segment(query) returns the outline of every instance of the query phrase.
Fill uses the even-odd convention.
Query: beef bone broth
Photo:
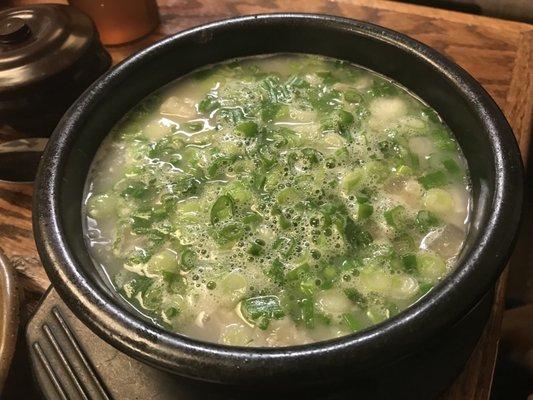
[[[165,328],[201,340],[240,346],[290,346],[330,339],[362,330],[393,316],[417,301],[453,270],[468,229],[470,194],[466,162],[453,136],[436,112],[402,87],[374,72],[339,60],[307,55],[284,54],[240,59],[203,68],[177,80],[143,100],[115,126],[99,150],[88,177],[84,199],[84,221],[88,247],[97,267],[103,269],[118,292],[140,312]]]

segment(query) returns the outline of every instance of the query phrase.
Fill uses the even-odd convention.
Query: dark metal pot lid
[[[55,5],[36,5],[25,7],[10,8],[0,11],[0,93],[16,91],[47,79],[66,70],[82,58],[89,49],[99,43],[98,34],[90,18],[75,8],[57,4]]]
[[[0,11],[0,135],[4,140],[25,137],[48,137],[51,133],[66,110],[85,89],[111,65],[111,58],[100,43],[98,33],[91,19],[76,8],[57,4],[41,4],[22,7],[7,8]],[[29,145],[24,151],[19,140],[0,146],[0,180],[22,182],[29,182],[33,181],[42,150]]]

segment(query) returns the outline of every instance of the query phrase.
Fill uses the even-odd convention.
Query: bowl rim
[[[0,394],[7,378],[16,347],[19,321],[19,294],[16,275],[14,268],[2,249],[0,249],[0,309],[2,312],[0,315]]]
[[[355,360],[362,369],[373,365],[384,355],[399,356],[418,341],[432,336],[440,329],[457,321],[458,310],[467,311],[493,284],[508,258],[515,239],[521,213],[523,185],[522,163],[516,140],[502,112],[478,82],[461,68],[433,49],[403,34],[366,22],[323,14],[277,13],[236,17],[206,24],[183,31],[157,42],[126,59],[101,77],[75,102],[62,119],[51,137],[40,164],[34,200],[33,223],[38,250],[50,279],[62,298],[80,319],[100,336],[121,350],[148,363],[184,376],[207,381],[240,383],[279,378],[292,371],[311,372],[319,359],[323,364],[347,365]],[[274,348],[251,348],[227,346],[197,340],[148,324],[111,301],[109,297],[79,271],[62,228],[57,194],[62,183],[62,171],[77,128],[83,124],[85,110],[97,101],[116,80],[143,65],[182,40],[222,29],[263,23],[266,29],[272,24],[288,22],[298,24],[326,24],[332,30],[346,30],[357,36],[370,37],[409,52],[421,61],[428,63],[458,88],[479,115],[488,135],[494,160],[494,193],[491,199],[492,213],[468,258],[425,297],[398,315],[361,332],[335,339],[298,346]],[[490,269],[477,266],[485,262],[491,265]],[[431,313],[441,318],[429,318]]]

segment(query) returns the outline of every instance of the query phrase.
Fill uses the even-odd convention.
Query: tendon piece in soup
[[[452,134],[436,112],[399,85],[367,69],[338,60],[309,55],[283,54],[234,60],[198,70],[175,81],[145,99],[116,125],[99,150],[88,177],[84,202],[84,222],[89,249],[96,265],[104,270],[119,293],[140,312],[167,329],[202,340],[237,346],[284,346],[304,344],[343,336],[382,322],[413,304],[453,270],[468,230],[470,194],[466,162]]]

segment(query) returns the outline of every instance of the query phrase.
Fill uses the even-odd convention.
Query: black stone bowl
[[[312,387],[312,394],[330,393],[352,383],[351,394],[373,398],[388,398],[391,393],[396,397],[427,398],[442,390],[458,373],[474,347],[488,316],[494,285],[510,254],[516,235],[522,207],[523,175],[520,154],[512,131],[499,108],[478,83],[462,69],[432,49],[406,36],[368,23],[323,15],[276,14],[235,18],[191,29],[163,40],[134,55],[104,75],[87,90],[66,113],[51,138],[41,163],[35,192],[34,223],[36,242],[45,268],[55,288],[74,313],[101,337],[129,355],[194,382],[230,385],[236,388],[278,386],[288,390]],[[231,347],[203,342],[166,331],[145,320],[116,295],[91,261],[84,240],[81,211],[83,189],[89,167],[101,142],[116,122],[145,96],[171,81],[199,67],[236,57],[281,52],[313,53],[350,61],[390,77],[404,85],[438,111],[455,134],[468,162],[472,182],[473,204],[471,228],[456,269],[425,297],[402,313],[367,330],[337,339],[306,345],[281,348],[251,348]],[[256,397],[269,391],[255,390]]]

